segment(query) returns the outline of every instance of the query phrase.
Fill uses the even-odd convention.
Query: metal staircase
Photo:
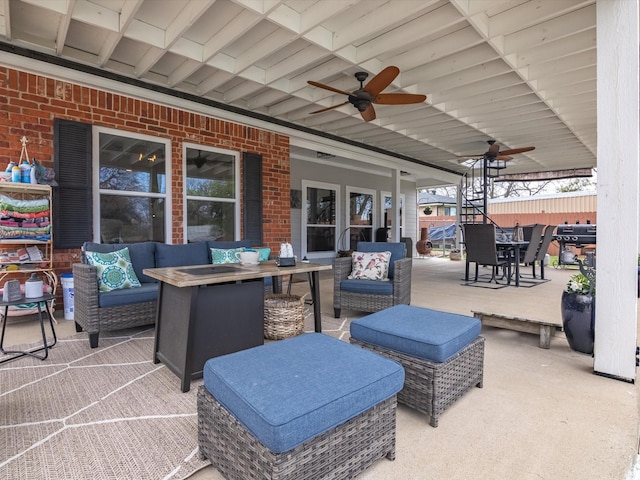
[[[474,223],[494,223],[487,214],[488,193],[491,186],[491,179],[499,175],[500,170],[506,168],[506,161],[495,160],[491,161],[485,158],[478,158],[473,161],[461,179],[460,185],[461,205],[459,217],[459,224]]]

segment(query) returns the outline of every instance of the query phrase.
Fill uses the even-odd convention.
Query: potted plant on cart
[[[460,249],[458,248],[452,248],[454,249],[450,250],[449,256],[450,260],[457,261],[463,260],[462,259],[462,253]]]
[[[579,260],[580,273],[573,275],[570,279],[562,295],[561,308],[563,327],[568,342],[571,349],[580,353],[593,354],[595,327],[595,267],[585,267]]]

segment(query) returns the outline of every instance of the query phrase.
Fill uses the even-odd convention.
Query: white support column
[[[401,178],[400,170],[396,169],[392,169],[391,174],[392,172],[392,206],[393,204],[391,223],[392,227],[390,232],[391,236],[390,240],[394,242],[400,242],[400,193],[401,189],[400,184],[400,176]],[[405,204],[404,208],[406,208]]]
[[[637,340],[637,267],[639,220],[639,98],[638,1],[598,0],[596,4],[597,12],[597,118],[598,138],[597,161],[598,165],[597,208],[597,288],[594,363],[595,373],[635,382],[636,374],[635,355]]]
[[[464,239],[462,237],[462,230],[461,226],[462,214],[462,193],[461,182],[460,180],[456,186],[456,199],[457,197],[456,205],[456,219],[455,242],[455,248],[461,249],[461,243]]]

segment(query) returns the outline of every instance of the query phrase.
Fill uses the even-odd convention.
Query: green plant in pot
[[[561,309],[563,326],[570,348],[575,351],[587,354],[593,354],[595,327],[595,268],[584,268],[581,263],[581,272],[572,276],[563,292],[561,302]]]

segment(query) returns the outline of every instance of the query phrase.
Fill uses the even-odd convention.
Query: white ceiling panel
[[[258,2],[243,0],[78,0],[72,1],[8,0],[8,8],[0,19],[0,41],[120,75],[219,102],[246,111],[248,118],[258,113],[322,135],[388,151],[391,164],[398,157],[414,159],[417,170],[425,163],[461,174],[466,168],[459,163],[459,156],[484,153],[488,140],[496,140],[504,149],[535,145],[535,150],[516,157],[505,173],[518,173],[596,166],[596,36],[595,0],[277,0]],[[400,73],[382,92],[427,94],[425,103],[404,105],[374,105],[377,119],[366,123],[351,103],[315,115],[310,112],[346,103],[347,95],[307,85],[309,79],[350,94],[361,86],[354,73],[366,72],[369,76],[364,85],[390,64],[400,67]]]

